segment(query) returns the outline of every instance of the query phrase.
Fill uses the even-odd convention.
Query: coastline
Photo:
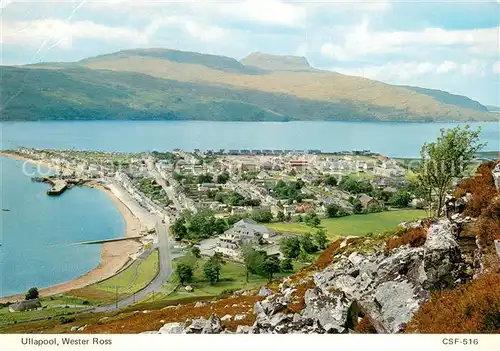
[[[109,278],[116,274],[131,260],[131,256],[138,252],[143,247],[138,241],[126,241],[110,242],[102,244],[99,265],[83,275],[72,280],[47,287],[39,288],[40,295],[43,297],[67,292],[71,290],[82,288]],[[111,200],[117,208],[125,222],[125,228],[124,237],[132,237],[140,234],[142,226],[140,219],[133,215],[129,208],[110,190],[99,184],[89,184],[87,186],[104,192]],[[0,156],[2,156],[29,162],[53,169],[55,168],[47,163],[42,161],[29,159],[20,155],[14,155],[0,151]],[[18,294],[9,296],[0,297],[0,303],[10,302],[14,302],[18,300],[24,300],[24,294]]]

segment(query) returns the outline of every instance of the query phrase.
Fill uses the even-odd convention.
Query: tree
[[[293,266],[292,261],[290,258],[286,258],[282,260],[280,264],[282,273],[283,272],[292,272],[293,270]]]
[[[285,221],[285,216],[283,212],[284,211],[280,211],[278,212],[276,217],[278,222],[282,222]]]
[[[267,277],[269,282],[271,282],[274,274],[280,272],[280,262],[278,257],[274,256],[270,256],[265,259],[265,260],[262,266],[262,271]]]
[[[176,271],[178,277],[181,284],[184,284],[190,281],[191,281],[193,275],[193,271],[191,267],[188,265],[183,263],[179,263],[177,266]]]
[[[230,178],[230,176],[228,172],[224,172],[220,174],[216,177],[217,184],[226,184],[227,182]]]
[[[25,296],[25,300],[30,300],[37,299],[39,296],[39,292],[37,288],[36,287],[32,287],[26,292]]]
[[[332,218],[337,217],[341,209],[341,207],[335,204],[331,204],[326,206],[326,214],[328,218]]]
[[[266,210],[259,209],[255,209],[252,213],[252,219],[256,221],[256,222],[267,223],[271,222],[273,218],[273,216],[271,212]]]
[[[318,227],[321,222],[318,216],[315,212],[310,212],[306,214],[304,218],[304,222],[309,226],[314,227]]]
[[[327,176],[324,180],[324,183],[327,185],[332,186],[336,186],[337,184],[337,179],[333,176],[329,175],[331,176]]]
[[[181,217],[176,220],[172,226],[172,231],[175,237],[179,239],[183,239],[186,238],[188,233],[185,225],[185,221],[184,218]]]
[[[303,251],[309,254],[311,254],[317,252],[318,248],[313,242],[311,236],[311,234],[307,233],[303,235],[300,241],[300,245]]]
[[[202,183],[212,183],[213,181],[213,175],[209,173],[205,173],[207,174],[200,174],[197,178],[197,183],[201,184]]]
[[[286,216],[286,221],[290,222],[291,220],[291,212],[288,212]]]
[[[392,206],[400,208],[407,207],[412,198],[412,196],[408,191],[404,190],[399,190],[390,198],[390,203]]]
[[[327,247],[328,242],[325,230],[321,228],[316,231],[314,235],[314,240],[319,249],[323,250],[324,249]]]
[[[299,222],[303,222],[303,217],[300,213],[297,218],[298,223]]]
[[[353,207],[353,211],[355,214],[359,214],[363,212],[363,206],[360,200],[356,199],[353,198],[351,202],[351,203]]]
[[[480,129],[476,131],[471,131],[469,124],[463,128],[459,126],[451,129],[442,129],[440,135],[435,142],[425,143],[421,149],[420,165],[417,171],[417,176],[418,182],[422,189],[426,190],[428,200],[431,205],[435,198],[437,205],[434,212],[437,217],[441,215],[446,193],[452,184],[453,179],[462,176],[466,168],[476,153],[486,145],[479,143]]]
[[[295,259],[299,256],[300,252],[300,242],[298,238],[294,236],[290,237],[285,237],[280,240],[280,250],[282,253],[286,258]]]
[[[203,268],[204,275],[206,280],[213,284],[217,283],[219,281],[220,277],[221,264],[218,259],[214,256],[209,259],[205,264]]]
[[[257,274],[262,274],[262,266],[264,262],[267,257],[266,251],[258,251],[251,247],[251,245],[245,244],[242,248],[243,257],[246,270],[246,281],[248,282],[250,273]]]
[[[199,247],[197,246],[192,246],[190,252],[191,250],[191,254],[197,258],[200,258],[201,256],[201,251]]]

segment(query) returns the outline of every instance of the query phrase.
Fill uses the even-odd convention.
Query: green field
[[[80,310],[87,308],[89,308],[88,301],[70,296],[63,296],[59,297],[54,297],[44,298],[40,300],[43,309],[21,312],[10,312],[7,306],[0,308],[0,328],[6,325],[34,319],[52,317],[56,317],[64,315],[68,315]]]
[[[108,292],[115,292],[117,286],[120,296],[130,295],[144,288],[148,283],[152,281],[158,272],[159,265],[158,260],[158,251],[154,250],[145,260],[137,260],[125,270],[110,279],[103,281],[92,286],[97,289]]]
[[[338,218],[326,219],[321,220],[321,226],[327,230],[330,239],[340,236],[357,236],[369,233],[375,233],[389,230],[395,227],[401,222],[425,218],[427,213],[423,210],[397,210],[378,213],[355,215]],[[279,232],[287,232],[300,234],[307,233],[312,233],[315,229],[307,226],[301,223],[272,223],[267,227]]]
[[[222,265],[220,276],[221,280],[213,285],[206,281],[203,274],[203,266],[209,258],[203,257],[196,261],[193,279],[189,284],[195,289],[191,292],[186,292],[184,286],[180,285],[175,272],[168,282],[163,285],[162,290],[141,301],[141,303],[146,303],[163,300],[173,301],[196,297],[208,297],[217,296],[225,292],[246,289],[251,289],[261,287],[267,283],[267,279],[261,276],[250,274],[248,284],[246,281],[246,270],[243,264],[227,260],[226,264]],[[174,265],[182,262],[188,264],[193,264],[192,256],[185,256],[174,260]],[[298,262],[294,262],[294,272],[305,266],[306,264]],[[284,277],[292,273],[281,273],[274,275],[277,277]]]

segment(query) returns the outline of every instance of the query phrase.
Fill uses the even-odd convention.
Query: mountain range
[[[71,63],[43,63],[19,66],[1,66],[1,119],[6,121],[17,120],[187,120],[254,121],[333,120],[358,121],[448,121],[498,120],[498,115],[489,111],[487,107],[466,97],[442,91],[417,87],[392,85],[377,81],[313,68],[304,57],[272,55],[256,52],[239,61],[229,57],[164,49],[133,49],[94,57]]]

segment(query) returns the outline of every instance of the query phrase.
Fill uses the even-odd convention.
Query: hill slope
[[[15,67],[2,67],[3,81],[1,88],[2,120],[73,119],[132,119],[263,120],[283,121],[294,120],[364,120],[409,121],[494,120],[498,116],[482,110],[473,104],[459,106],[460,98],[445,100],[431,95],[424,89],[419,92],[406,87],[399,87],[363,78],[348,76],[312,68],[305,58],[254,53],[241,61],[221,56],[161,49],[125,50],[72,63],[48,63]]]

